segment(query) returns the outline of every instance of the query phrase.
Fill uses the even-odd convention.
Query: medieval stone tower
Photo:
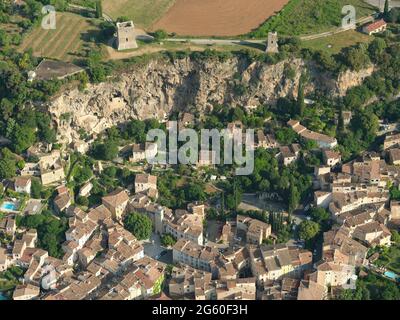
[[[134,25],[132,21],[126,21],[128,22],[117,23],[117,46],[118,50],[123,50],[139,48],[138,47],[136,40],[135,29]]]
[[[278,36],[277,32],[269,32],[268,34],[268,38],[266,48],[266,52],[269,53],[277,53],[279,52],[278,43]]]

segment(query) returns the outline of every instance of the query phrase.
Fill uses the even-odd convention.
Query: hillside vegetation
[[[328,30],[334,27],[340,26],[342,18],[341,9],[346,5],[353,5],[356,9],[357,15],[357,19],[361,17],[366,16],[375,12],[375,8],[366,3],[362,0],[326,0],[322,1],[308,0],[291,0],[278,14],[270,18],[256,30],[249,34],[254,37],[266,37],[269,31],[276,31],[280,34],[289,35],[298,35],[318,33]]]

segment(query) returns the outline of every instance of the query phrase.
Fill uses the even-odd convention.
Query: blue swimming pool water
[[[396,280],[398,277],[398,275],[391,271],[387,271],[383,274],[389,278],[394,279],[392,280]]]
[[[8,299],[4,294],[0,292],[0,301],[4,300],[8,300]]]
[[[10,202],[4,202],[1,206],[2,209],[16,211],[16,209],[17,209],[15,204]]]

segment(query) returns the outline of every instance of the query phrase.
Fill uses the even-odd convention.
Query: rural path
[[[353,28],[348,28],[338,27],[334,29],[333,30],[321,33],[315,34],[310,35],[300,36],[300,39],[305,41],[310,40],[312,40],[326,37],[334,35],[340,33],[345,32],[352,29]],[[372,21],[373,17],[374,16],[368,16],[359,19],[355,22],[358,24],[366,23]]]
[[[260,44],[264,44],[266,40],[256,40],[250,39],[252,40],[240,39],[218,39],[206,38],[202,39],[196,38],[168,38],[163,41],[174,42],[179,42],[192,43],[198,45],[233,45]]]

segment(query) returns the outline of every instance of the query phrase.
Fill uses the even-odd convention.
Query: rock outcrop
[[[296,97],[300,76],[304,69],[309,70],[310,80],[305,92],[322,91],[333,97],[343,95],[351,87],[360,83],[374,71],[372,67],[359,73],[347,72],[336,77],[326,73],[320,73],[314,66],[299,59],[293,59],[270,65],[259,62],[249,62],[243,58],[231,58],[222,62],[214,59],[199,61],[186,58],[171,62],[164,59],[153,60],[144,66],[138,66],[115,77],[110,81],[95,85],[89,85],[85,92],[81,92],[76,89],[65,91],[51,102],[48,107],[58,128],[60,141],[69,143],[79,138],[78,130],[82,129],[89,133],[99,133],[111,126],[125,122],[132,118],[143,119],[152,118],[165,119],[171,111],[192,109],[196,108],[200,114],[206,112],[215,104],[246,105],[274,104],[280,97]],[[288,78],[286,70],[290,67],[292,76]],[[69,113],[69,117],[62,116]]]

